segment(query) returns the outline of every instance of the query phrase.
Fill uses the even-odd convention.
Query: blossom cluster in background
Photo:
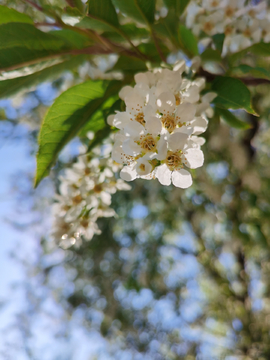
[[[245,5],[246,1],[244,0],[194,0],[189,3],[186,12],[186,26],[191,29],[196,36],[204,34],[209,37],[219,33],[225,35],[222,56],[239,51],[261,41],[266,42],[270,42],[270,13],[268,9],[266,1],[262,1],[256,5],[252,4]]]
[[[209,104],[217,94],[208,93],[201,97],[200,93],[205,85],[205,78],[198,78],[192,81],[181,76],[186,69],[186,62],[182,61],[175,66],[173,71],[166,69],[158,69],[144,73],[139,73],[134,76],[136,84],[134,88],[127,86],[122,89],[119,95],[126,103],[126,111],[117,113],[109,116],[108,123],[120,130],[115,136],[115,142],[112,153],[112,157],[116,162],[125,164],[120,174],[121,178],[127,181],[131,181],[137,178],[149,179],[157,178],[162,185],[169,185],[173,183],[176,187],[187,188],[192,185],[192,177],[186,167],[193,169],[203,166],[204,158],[203,153],[200,148],[205,139],[196,136],[206,131],[208,123],[206,115],[211,116],[213,111]]]
[[[52,236],[57,243],[63,248],[67,248],[73,245],[80,246],[83,237],[86,240],[91,240],[94,234],[100,234],[101,232],[96,223],[97,219],[101,217],[110,217],[115,216],[115,211],[110,207],[111,203],[111,195],[118,190],[130,190],[131,186],[127,184],[121,179],[116,179],[115,173],[119,171],[120,165],[115,163],[109,156],[111,150],[111,146],[107,144],[105,153],[100,149],[96,149],[94,156],[84,155],[79,156],[77,162],[70,168],[65,169],[64,173],[60,178],[59,195],[56,195],[56,201],[53,206],[54,222]]]

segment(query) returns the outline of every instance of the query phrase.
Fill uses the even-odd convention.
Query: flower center
[[[176,107],[177,106],[179,106],[181,102],[181,98],[179,94],[175,94]]]
[[[212,7],[217,7],[218,6],[218,2],[219,1],[215,0],[213,1],[212,2]]]
[[[137,122],[143,125],[145,124],[144,115],[144,113],[142,112],[140,112],[136,114],[135,119]]]
[[[250,29],[246,29],[243,33],[243,35],[247,37],[251,37],[251,33]]]
[[[209,32],[212,31],[213,27],[214,29],[214,25],[209,21],[205,23],[204,26],[204,30],[205,32]]]
[[[148,152],[152,151],[151,152],[156,150],[156,142],[154,138],[152,137],[154,136],[149,135],[145,137],[140,143],[141,148],[147,152],[150,151]]]
[[[81,195],[78,195],[72,198],[72,200],[73,204],[76,205],[80,204],[83,199]]]
[[[176,124],[175,117],[171,115],[164,115],[161,120],[163,125],[165,129],[167,129],[170,133],[173,132],[176,127]]]
[[[80,222],[81,226],[85,228],[85,230],[88,226],[89,222],[87,219],[82,219]]]
[[[145,171],[145,164],[142,164],[138,167],[143,171]]]
[[[228,7],[225,12],[226,16],[229,17],[233,16],[234,14],[234,9],[230,7]]]
[[[180,167],[181,167],[182,163],[181,154],[182,153],[169,151],[165,160],[165,162],[169,169],[170,170],[172,171]]]
[[[96,185],[95,185],[93,189],[94,192],[99,193],[102,191],[102,185],[100,184]]]
[[[226,36],[227,34],[227,36],[231,34],[232,34],[233,30],[233,27],[229,26],[227,26],[224,32]]]

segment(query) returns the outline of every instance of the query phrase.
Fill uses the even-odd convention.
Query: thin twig
[[[242,77],[233,77],[236,79],[241,80],[244,84],[249,85],[256,85],[265,84],[270,84],[270,80],[261,78]],[[214,81],[217,76],[221,76],[219,75],[213,74],[208,72],[201,68],[199,69],[198,75],[205,77],[208,82],[210,82]]]
[[[43,12],[43,8],[40,6],[36,4],[30,0],[21,0],[23,1],[30,4],[30,5],[34,7],[38,10],[42,12]]]

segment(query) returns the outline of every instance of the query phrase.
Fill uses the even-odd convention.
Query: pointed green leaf
[[[207,48],[201,55],[201,60],[204,62],[220,62],[222,60],[220,52],[211,48]]]
[[[67,47],[77,49],[81,49],[85,47],[89,46],[94,43],[89,39],[88,35],[84,35],[69,29],[64,29],[62,30],[52,31],[48,33],[52,35],[53,35],[61,40],[65,43],[66,43]]]
[[[44,33],[34,27],[33,25],[24,23],[9,23],[0,25],[0,70],[4,70],[21,66],[29,62],[33,63],[38,60],[47,58],[55,54],[61,53],[68,48],[66,43],[63,40],[48,33]]]
[[[102,102],[102,97],[104,94],[104,85],[103,81],[87,81],[86,83],[80,84],[69,89],[59,96],[49,110],[42,124],[39,136],[39,148],[37,156],[37,169],[35,183],[36,187],[42,179],[47,176],[51,167],[54,163],[59,153],[62,149],[77,133],[80,129],[89,119],[98,108]]]
[[[88,121],[92,122],[92,117],[99,109],[108,98],[118,92],[123,85],[121,81],[111,81],[106,90],[104,81],[87,81],[87,82],[74,86],[63,93],[59,96],[49,110],[42,124],[39,136],[39,149],[37,155],[37,169],[35,183],[36,187],[42,179],[47,176],[51,167],[56,160],[57,156],[62,149],[79,131]]]
[[[114,27],[118,27],[119,25],[117,14],[111,0],[89,0],[88,5],[88,14],[95,19],[99,20],[105,23],[106,24],[111,25]]]
[[[251,128],[251,125],[237,118],[233,113],[228,110],[218,108],[220,109],[216,109],[218,113],[226,123],[232,127],[239,129],[244,130]]]
[[[225,37],[225,34],[216,34],[212,36],[213,41],[216,49],[219,53],[222,53],[223,45]]]
[[[178,16],[182,15],[185,9],[190,1],[191,0],[164,0],[165,5],[169,8],[173,8],[175,12]]]
[[[212,85],[212,91],[216,92],[218,95],[213,102],[219,107],[227,109],[243,109],[252,114],[257,115],[252,106],[251,99],[251,94],[249,90],[244,83],[239,80],[234,78],[228,77],[217,76]]]
[[[11,23],[17,22],[22,23],[26,23],[33,24],[33,20],[27,15],[19,12],[15,10],[2,5],[0,5],[0,24]]]
[[[19,92],[26,90],[43,82],[49,79],[51,80],[55,78],[60,74],[65,71],[71,70],[75,68],[80,64],[87,59],[86,55],[80,55],[70,59],[62,62],[58,64],[46,67],[46,68],[29,75],[16,78],[12,79],[2,80],[0,83],[0,98],[6,98],[11,96]]]
[[[155,19],[154,17],[155,13],[155,0],[112,0],[116,8],[118,8],[123,14],[128,16],[143,24],[153,23]]]
[[[249,74],[256,78],[261,78],[270,79],[270,72],[267,70],[261,67],[252,67],[248,65],[244,64],[243,64],[236,67],[230,69],[230,74],[236,75],[243,74],[249,75],[247,74]]]
[[[183,49],[187,54],[187,55],[194,56],[198,55],[198,47],[196,38],[190,29],[186,28],[184,25],[180,25],[178,31],[178,38],[181,45]]]
[[[139,59],[134,58],[130,58],[124,55],[119,57],[116,63],[113,67],[113,68],[109,70],[110,72],[113,71],[121,71],[127,73],[134,73],[140,71],[147,71],[147,67],[145,64],[145,62]]]

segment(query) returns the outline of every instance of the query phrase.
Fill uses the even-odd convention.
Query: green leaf
[[[155,45],[153,42],[150,42],[146,43],[141,43],[138,47],[139,51],[148,57],[152,62],[159,64],[160,62],[160,57]],[[167,47],[161,42],[159,45],[162,52],[166,57],[169,53],[169,51]]]
[[[81,34],[69,29],[64,29],[62,30],[52,31],[48,33],[51,34],[63,41],[65,44],[66,42],[67,47],[77,49],[81,49],[90,45],[93,44],[90,40],[88,36],[86,35]]]
[[[182,14],[187,6],[189,4],[190,0],[164,0],[165,5],[169,8],[173,8],[175,12],[178,16],[182,15]]]
[[[80,22],[76,23],[76,27],[93,30],[101,32],[106,31],[110,31],[114,30],[111,25],[108,24],[99,20],[85,16]]]
[[[218,113],[226,123],[232,127],[239,129],[244,130],[251,128],[251,125],[247,123],[242,121],[236,117],[235,116],[233,113],[228,110],[224,109],[216,109]]]
[[[249,74],[256,78],[261,78],[270,79],[270,72],[265,69],[260,67],[256,67],[254,68],[248,65],[243,64],[236,67],[230,69],[230,74],[236,75],[243,74]]]
[[[92,117],[107,99],[119,91],[122,86],[122,82],[118,81],[111,81],[105,92],[105,82],[101,81],[87,81],[87,82],[77,85],[67,90],[59,96],[49,110],[42,124],[39,136],[39,148],[37,156],[37,169],[35,183],[36,187],[44,177],[48,175],[50,168],[54,163],[59,153],[62,149],[79,131],[88,121],[92,121]]]
[[[126,24],[121,26],[120,28],[125,35],[131,40],[139,40],[141,41],[149,38],[150,35],[148,30],[144,28],[138,28],[135,24],[131,23],[130,24]],[[112,31],[107,31],[102,34],[103,37],[105,37],[110,40],[116,42],[122,42],[127,40],[123,36],[116,32]]]
[[[188,55],[194,56],[198,55],[198,47],[196,38],[193,34],[191,30],[187,28],[183,25],[180,25],[178,31],[178,36],[179,42],[181,45],[183,49],[187,54]]]
[[[114,27],[118,27],[119,25],[117,14],[111,0],[89,0],[88,3],[88,14],[95,19],[103,22],[106,24],[111,25]]]
[[[139,59],[134,58],[130,58],[126,56],[123,55],[119,57],[116,63],[113,67],[113,68],[109,70],[110,72],[113,71],[121,71],[125,73],[135,73],[139,71],[147,71],[147,67],[145,64],[145,62]]]
[[[80,55],[70,59],[62,62],[58,64],[46,67],[46,68],[29,75],[7,80],[2,80],[0,83],[0,98],[6,98],[11,96],[19,92],[26,90],[43,82],[50,79],[51,80],[55,78],[60,74],[65,71],[71,70],[75,68],[80,64],[87,59],[87,55]]]
[[[47,58],[55,54],[60,54],[68,48],[66,43],[61,39],[49,33],[44,33],[37,29],[32,25],[24,23],[9,23],[0,25],[0,70],[5,70],[22,66],[27,62],[33,63],[41,59]]]
[[[225,37],[225,34],[216,34],[212,36],[213,41],[216,49],[220,54],[222,53],[223,45]]]
[[[179,19],[177,15],[176,16],[176,12],[171,9],[169,9],[167,16],[164,18],[160,18],[158,23],[154,24],[153,27],[154,31],[160,36],[164,37],[167,41],[168,37],[174,45],[178,48],[180,45],[178,39],[178,31]]]
[[[19,12],[13,9],[9,8],[5,6],[0,5],[0,24],[11,23],[17,22],[22,23],[26,23],[33,24],[33,20],[27,15]]]
[[[252,106],[251,99],[251,95],[249,89],[239,80],[234,78],[228,77],[217,76],[212,85],[212,91],[216,92],[218,95],[213,102],[219,107],[227,109],[243,109],[252,114],[257,115]]]
[[[270,56],[270,43],[268,43],[260,42],[249,47],[236,53],[235,53],[229,57],[229,61],[231,64],[238,60],[243,58],[246,54],[250,53],[255,55],[258,56]]]
[[[112,0],[116,8],[118,8],[123,14],[128,16],[133,19],[143,24],[153,23],[155,20],[154,16],[155,14],[155,0]]]
[[[220,62],[222,59],[219,51],[209,48],[208,47],[201,55],[201,60],[204,62]]]

